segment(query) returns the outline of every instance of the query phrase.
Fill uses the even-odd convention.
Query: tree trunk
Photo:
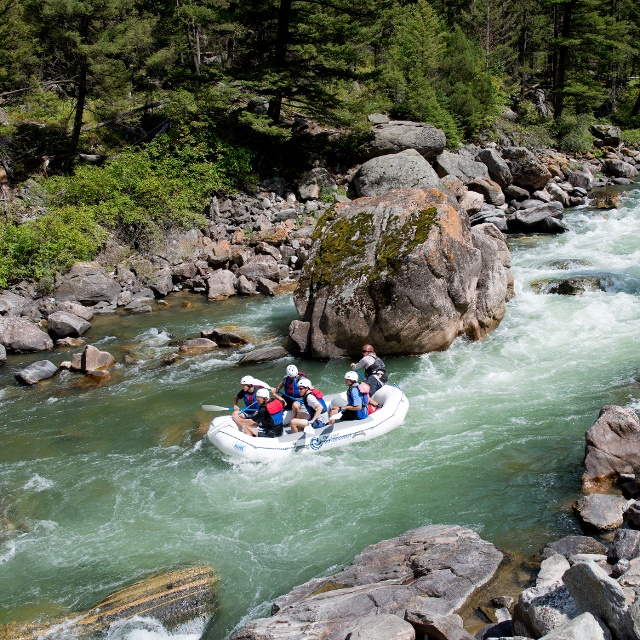
[[[572,11],[577,0],[572,0],[565,4],[562,14],[562,19],[561,34],[564,42],[559,46],[558,51],[556,78],[554,89],[554,118],[559,120],[562,116],[564,105],[564,94],[568,64],[569,49],[565,42],[571,34],[571,27]]]
[[[67,171],[71,172],[75,163],[79,145],[79,140],[82,127],[87,91],[87,71],[88,63],[86,55],[80,55],[78,73],[77,96],[73,128],[71,138],[69,152],[69,156],[67,160]]]
[[[278,19],[274,60],[276,71],[281,73],[285,71],[287,64],[287,53],[289,41],[289,31],[292,9],[293,0],[281,0],[278,13]],[[283,97],[283,92],[281,88],[277,88],[269,102],[268,111],[268,115],[276,125],[280,122]]]
[[[639,92],[631,112],[630,117],[636,117],[640,111],[640,92]]]

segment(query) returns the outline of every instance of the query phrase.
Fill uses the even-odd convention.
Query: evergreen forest
[[[629,0],[0,0],[0,288],[27,277],[46,281],[78,259],[92,259],[111,232],[140,248],[148,235],[168,228],[200,224],[202,210],[212,193],[252,188],[263,177],[279,174],[292,179],[304,166],[299,159],[309,125],[340,134],[317,138],[322,156],[338,171],[355,162],[372,113],[385,113],[393,118],[431,123],[445,131],[450,149],[467,142],[508,140],[532,147],[554,146],[573,155],[592,152],[588,126],[597,121],[620,125],[627,145],[640,141],[640,7]]]

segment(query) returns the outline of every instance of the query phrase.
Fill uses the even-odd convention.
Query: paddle
[[[202,409],[205,411],[214,411],[212,412],[221,411],[233,411],[233,407],[224,407],[216,405],[202,405]]]

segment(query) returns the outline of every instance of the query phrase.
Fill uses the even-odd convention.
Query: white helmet
[[[264,388],[259,388],[256,393],[256,397],[261,398],[269,398],[270,394],[269,390],[268,390]]]
[[[302,378],[298,383],[298,387],[305,387],[310,389],[314,388],[310,380],[306,378]]]
[[[356,382],[358,381],[358,374],[354,371],[349,371],[345,373],[344,379]]]
[[[295,365],[291,364],[286,367],[286,374],[287,376],[292,378],[298,375],[299,371]]]
[[[241,385],[252,385],[254,384],[254,380],[252,376],[247,375],[242,377],[240,381]]]

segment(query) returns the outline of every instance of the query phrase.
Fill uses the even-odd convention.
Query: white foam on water
[[[198,640],[204,631],[205,621],[200,619],[192,621],[169,631],[157,620],[140,616],[135,616],[129,620],[117,622],[111,625],[106,635],[106,640]]]
[[[35,474],[22,488],[29,491],[38,492],[43,491],[50,488],[54,486],[54,483],[50,480],[44,478],[37,474]]]

